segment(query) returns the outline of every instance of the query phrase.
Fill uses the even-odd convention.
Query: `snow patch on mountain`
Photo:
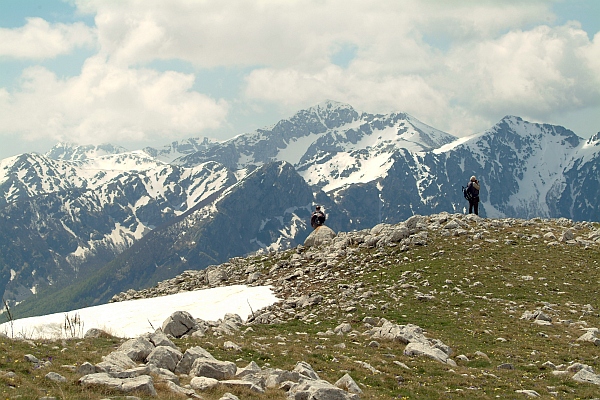
[[[433,154],[440,154],[449,152],[457,148],[457,147],[470,141],[475,141],[479,137],[483,135],[483,132],[472,135],[458,138],[455,140],[432,150]]]
[[[0,332],[9,335],[13,333],[33,340],[71,338],[64,329],[65,317],[77,315],[85,326],[85,331],[95,328],[109,331],[118,337],[130,338],[154,331],[151,326],[160,326],[175,310],[188,312],[196,318],[207,320],[219,320],[229,313],[237,314],[244,319],[255,310],[269,306],[279,300],[270,286],[255,286],[234,285],[186,292],[159,297],[118,302],[105,304],[35,317],[24,318],[0,324]],[[75,332],[77,338],[86,332]]]
[[[177,159],[201,150],[204,150],[221,143],[215,139],[205,137],[203,138],[191,138],[180,141],[174,141],[171,143],[160,148],[147,147],[142,150],[153,158],[166,163],[171,163]]]
[[[303,137],[291,138],[290,140],[283,149],[280,149],[275,158],[278,160],[286,161],[294,165],[298,164],[308,149],[322,134],[313,133]]]

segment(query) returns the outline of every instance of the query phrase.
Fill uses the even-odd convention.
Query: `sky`
[[[220,140],[268,126],[299,111],[329,99],[349,104],[359,111],[374,113],[407,112],[425,123],[459,137],[487,130],[506,115],[517,115],[528,121],[562,125],[586,139],[600,130],[600,1],[594,0],[252,0],[0,0],[0,158],[32,151],[45,152],[58,141],[85,144],[111,143],[133,150],[148,146],[162,146],[176,140],[204,136]]]
[[[101,329],[115,336],[123,338],[133,338],[159,328],[170,315],[177,311],[187,311],[192,317],[208,321],[216,321],[223,318],[228,313],[237,314],[245,321],[251,313],[275,303],[279,300],[268,286],[249,287],[244,285],[233,285],[152,298],[110,303],[59,313],[20,319],[0,324],[0,332],[10,337],[30,339],[55,339],[81,337],[91,328]],[[67,318],[72,322],[78,318],[80,322],[72,329],[63,329]]]

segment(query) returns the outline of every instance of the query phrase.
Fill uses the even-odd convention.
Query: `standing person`
[[[478,216],[478,209],[479,197],[480,185],[478,181],[475,176],[472,176],[468,184],[467,189],[470,195],[469,202],[469,214],[474,213]]]
[[[311,218],[311,226],[315,229],[318,227],[323,225],[326,219],[325,213],[321,210],[321,206],[317,205],[314,212],[312,213]]]

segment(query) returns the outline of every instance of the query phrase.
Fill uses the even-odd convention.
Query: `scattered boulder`
[[[199,346],[195,346],[186,350],[182,356],[174,372],[178,374],[189,374],[190,371],[195,360],[199,358],[203,358],[215,360],[215,358],[206,350]]]
[[[155,347],[150,341],[143,337],[139,337],[137,338],[131,339],[123,343],[117,350],[126,354],[131,360],[139,362],[143,362],[154,349]]]
[[[600,330],[597,328],[590,328],[586,329],[587,332],[578,338],[577,341],[584,341],[592,343],[596,345],[596,346],[600,346]]]
[[[596,385],[600,385],[600,375],[594,373],[586,369],[581,369],[580,371],[575,374],[572,378],[574,380],[578,382],[587,383],[591,383]]]
[[[215,287],[219,285],[227,280],[227,274],[224,268],[215,267],[213,268],[207,269],[207,272],[206,272],[208,283],[210,287]]]
[[[120,372],[129,369],[134,368],[138,365],[126,355],[126,354],[118,351],[114,351],[105,356],[102,357],[103,361],[96,365],[97,368],[104,372]]]
[[[349,392],[349,393],[362,394],[362,390],[360,388],[356,383],[351,377],[350,375],[346,373],[343,377],[336,381],[334,385],[339,388],[343,389]]]
[[[294,371],[299,373],[301,377],[312,380],[318,380],[320,379],[318,375],[314,370],[311,365],[306,362],[302,361],[298,362],[293,370]]]
[[[163,346],[167,346],[178,349],[177,347],[167,336],[162,330],[163,329],[159,328],[154,333],[150,333],[142,336],[148,339],[155,347]]]
[[[45,379],[55,382],[59,383],[63,383],[67,382],[67,379],[63,376],[55,372],[50,372],[45,375]]]
[[[246,367],[237,369],[235,377],[239,379],[243,378],[244,376],[261,373],[262,372],[261,368],[255,363],[257,362],[251,361]]]
[[[279,387],[282,383],[287,382],[298,382],[301,378],[301,374],[297,371],[287,371],[279,369],[271,369],[268,373],[265,384],[267,388],[275,388]]]
[[[527,389],[523,390],[516,390],[515,393],[525,394],[526,395],[530,397],[540,397],[539,393],[534,390],[530,390]]]
[[[336,233],[330,228],[324,225],[319,227],[318,227],[309,234],[304,243],[304,247],[318,246],[323,244],[329,242],[336,237]]]
[[[85,387],[94,386],[103,386],[109,389],[126,393],[136,391],[155,397],[157,393],[154,387],[152,378],[148,375],[144,375],[133,378],[123,379],[115,378],[107,373],[96,373],[83,376],[78,381],[79,384]]]
[[[246,380],[223,380],[219,382],[219,383],[230,388],[244,388],[252,391],[258,393],[264,393],[265,389],[261,386],[257,385],[253,382]]]
[[[408,356],[426,356],[437,361],[454,366],[456,366],[456,362],[450,358],[446,353],[439,349],[424,343],[412,342],[407,345],[403,353]]]
[[[339,388],[324,380],[304,380],[297,384],[294,384],[290,389],[288,393],[288,398],[296,400],[313,399],[344,400],[357,400],[361,398],[356,394],[347,392],[344,390]]]
[[[219,385],[219,381],[217,379],[205,377],[193,377],[190,382],[190,386],[194,389],[196,390],[205,391],[215,387]]]
[[[162,330],[166,335],[170,335],[176,338],[180,338],[186,334],[192,333],[197,324],[193,317],[189,313],[185,311],[176,311],[168,318],[164,321],[162,326]]]
[[[76,369],[77,373],[81,375],[86,375],[94,373],[99,372],[96,367],[92,364],[88,362],[84,362]]]
[[[225,393],[219,400],[241,400],[238,397],[233,394],[228,392],[229,393]]]
[[[170,392],[189,398],[196,398],[200,399],[203,397],[198,396],[194,390],[190,389],[184,388],[175,383],[171,381],[169,381],[165,383],[167,388]]]
[[[96,328],[92,328],[88,330],[84,333],[84,338],[94,338],[107,337],[111,337],[112,335],[101,329]]]
[[[175,371],[178,364],[182,357],[182,353],[178,350],[168,346],[159,346],[154,349],[148,356],[146,360],[148,364],[153,364],[159,368],[164,368],[170,371]]]
[[[235,375],[237,369],[236,365],[232,362],[206,358],[197,358],[192,365],[189,374],[192,376],[213,378],[219,380],[225,380],[232,379]]]

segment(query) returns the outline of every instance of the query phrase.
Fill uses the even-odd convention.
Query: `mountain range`
[[[88,146],[60,143],[45,154],[26,153],[0,160],[0,292],[17,316],[36,315],[103,303],[122,290],[144,288],[189,269],[200,269],[251,253],[276,251],[300,245],[310,232],[309,217],[315,203],[323,206],[328,216],[327,225],[337,231],[362,230],[383,222],[393,224],[416,214],[424,215],[442,212],[463,213],[467,204],[460,189],[475,174],[482,184],[480,216],[494,218],[567,218],[578,221],[600,221],[600,132],[587,140],[561,126],[533,123],[509,115],[484,132],[459,138],[422,123],[406,113],[374,114],[356,111],[349,105],[328,101],[302,111],[274,125],[221,142],[199,137],[158,147],[131,151],[114,145]]]

